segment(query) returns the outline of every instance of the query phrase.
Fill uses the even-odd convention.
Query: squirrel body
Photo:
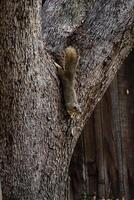
[[[63,55],[63,65],[62,67],[58,67],[58,73],[62,84],[64,95],[65,104],[68,114],[73,118],[79,114],[80,114],[81,110],[79,105],[77,99],[76,93],[74,87],[74,82],[76,70],[78,64],[78,60],[79,58],[75,48],[74,48],[70,46],[66,48]]]

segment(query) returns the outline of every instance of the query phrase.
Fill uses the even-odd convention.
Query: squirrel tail
[[[70,46],[66,48],[64,52],[64,62],[65,66],[64,67],[66,72],[70,73],[73,77],[74,76],[76,69],[78,61],[78,55],[75,48],[74,48]]]

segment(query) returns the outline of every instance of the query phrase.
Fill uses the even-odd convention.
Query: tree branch
[[[79,69],[77,73],[77,80],[76,82],[77,92],[82,109],[82,114],[79,119],[75,120],[75,125],[81,130],[87,118],[91,113],[95,106],[100,100],[112,80],[118,69],[127,56],[129,52],[133,46],[134,42],[133,36],[134,32],[133,26],[134,18],[133,8],[134,4],[133,0],[128,1],[114,0],[115,1],[105,0],[92,1],[88,2],[82,0],[78,2],[74,0],[67,1],[63,0],[57,1],[48,1],[46,0],[43,6],[42,13],[42,28],[44,43],[45,48],[50,52],[56,54],[67,46],[71,45],[76,47],[79,50],[80,58],[81,56]]]

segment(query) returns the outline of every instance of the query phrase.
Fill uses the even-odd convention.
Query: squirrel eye
[[[73,106],[73,109],[76,110],[78,108],[75,106]]]

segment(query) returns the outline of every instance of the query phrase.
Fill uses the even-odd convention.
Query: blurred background
[[[134,199],[134,49],[133,49],[120,69],[117,74],[101,101],[97,106],[92,115],[86,124],[82,134],[76,146],[71,162],[70,166],[69,191],[69,200],[84,200],[93,199],[93,196],[98,198],[103,198],[103,196],[113,199],[119,198],[121,199],[130,200]]]

